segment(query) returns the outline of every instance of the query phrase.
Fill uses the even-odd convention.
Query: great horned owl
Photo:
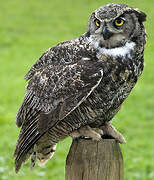
[[[35,166],[35,159],[39,164],[43,164],[52,157],[55,151],[57,142],[69,136],[77,137],[82,136],[89,136],[96,140],[100,139],[102,134],[110,135],[122,143],[124,142],[122,135],[115,130],[111,124],[111,120],[119,110],[121,105],[128,96],[142,72],[143,68],[145,39],[146,35],[143,23],[146,18],[145,13],[123,4],[109,4],[95,10],[91,15],[86,33],[75,39],[63,42],[54,47],[48,49],[32,67],[25,77],[26,80],[29,80],[25,97],[16,117],[16,123],[21,129],[14,155],[15,159],[15,169],[17,173],[21,166],[31,155],[31,167]]]

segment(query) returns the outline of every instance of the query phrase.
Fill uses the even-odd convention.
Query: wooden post
[[[74,140],[71,146],[66,162],[66,180],[124,180],[124,173],[123,160],[121,150],[119,144],[113,139],[104,139],[98,142],[90,140],[82,139],[78,139],[80,140]]]

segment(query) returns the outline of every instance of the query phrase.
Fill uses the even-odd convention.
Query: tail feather
[[[32,153],[30,151],[33,147],[36,142],[40,139],[43,134],[40,134],[37,130],[37,120],[38,122],[37,116],[28,126],[24,125],[23,126],[20,133],[19,137],[14,154],[15,160],[15,171],[18,172],[22,164],[23,163],[27,160]]]
[[[31,163],[30,168],[32,171],[35,165],[37,160],[38,165],[41,166],[42,166],[46,164],[48,160],[52,158],[55,152],[56,148],[56,144],[55,144],[48,146],[45,145],[44,147],[43,144],[38,144],[40,145],[35,145],[35,149],[34,147],[33,152],[31,155]]]
[[[30,135],[34,135],[32,137],[28,138],[26,137],[23,142],[19,144],[16,150],[15,156],[17,160],[18,160],[23,153],[28,151],[41,136],[38,134],[36,130],[32,133],[34,134],[31,133]]]
[[[14,154],[15,162],[15,172],[18,173],[23,163],[25,163],[29,158],[31,155],[31,163],[30,167],[32,170],[35,165],[36,161],[36,159],[40,166],[44,165],[48,160],[52,158],[56,149],[56,142],[53,138],[55,137],[49,135],[47,132],[42,132],[41,134],[38,130],[38,120],[39,116],[37,114],[35,117],[33,116],[29,119],[29,123],[27,124],[28,123],[23,124],[21,129],[19,137]]]
[[[31,148],[33,148],[34,145],[42,135],[38,135],[30,139],[31,141],[27,144],[25,146],[20,152],[20,147],[18,147],[19,149],[16,150],[17,154],[16,152],[14,156],[15,158],[15,169],[16,173],[18,172],[22,164],[23,163],[28,159],[31,154],[31,152],[29,152]]]
[[[26,144],[23,149],[16,154],[15,155],[15,170],[17,174],[20,169],[21,165],[26,162],[26,161],[31,155],[31,163],[30,167],[32,170],[35,165],[37,159],[37,161],[39,166],[43,166],[48,160],[52,158],[55,152],[56,148],[56,144],[54,142],[53,145],[49,139],[48,141],[48,138],[46,134],[44,135],[38,135],[34,137],[36,138],[31,138],[31,139],[30,143]]]
[[[18,154],[20,151],[22,146],[25,145],[25,140],[27,140],[26,143],[28,144],[29,139],[28,141],[29,134],[31,134],[31,130],[32,132],[35,128],[36,130],[36,123],[38,122],[34,121],[32,122],[30,126],[26,127],[23,126],[20,132],[20,133],[16,147],[14,155]]]
[[[47,148],[46,149],[46,153],[40,152],[41,153],[37,153],[37,158],[39,166],[42,166],[46,164],[48,160],[50,160],[53,156],[55,152],[56,148],[56,144],[55,144]]]
[[[34,129],[31,129],[31,131],[27,133],[27,134],[24,139],[23,137],[19,143],[19,148],[21,154],[22,150],[25,150],[27,146],[31,145],[31,143],[33,140],[34,139],[40,134],[38,133],[36,128],[32,128]]]
[[[55,143],[52,141],[50,135],[49,137],[47,132],[46,134],[43,135],[38,141],[35,146],[34,150],[36,153],[36,158],[38,162],[39,165],[42,166],[45,164],[46,164],[47,161],[52,158],[55,152],[56,148],[56,143]]]

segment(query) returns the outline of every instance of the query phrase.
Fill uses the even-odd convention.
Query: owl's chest
[[[143,64],[139,61],[137,62],[130,59],[127,60],[122,61],[120,61],[116,63],[110,62],[112,63],[108,63],[104,69],[104,76],[99,87],[98,88],[98,92],[109,99],[110,101],[112,98],[112,102],[117,102],[121,103],[129,94],[132,89],[136,83],[143,69]]]
[[[143,64],[141,63],[137,63],[130,61],[128,64],[124,63],[113,63],[109,64],[108,62],[104,68],[104,75],[102,80],[100,84],[89,98],[91,99],[91,102],[95,102],[95,112],[97,115],[98,122],[99,121],[98,117],[102,117],[99,119],[109,120],[113,118],[115,114],[119,111],[119,108],[123,102],[128,96],[135,85],[139,76],[141,73],[143,69]]]

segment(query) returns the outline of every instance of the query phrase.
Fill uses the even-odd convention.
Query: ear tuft
[[[135,14],[136,14],[140,22],[142,22],[146,21],[146,14],[145,13],[141,11],[136,8],[137,9],[133,9],[135,10]]]

